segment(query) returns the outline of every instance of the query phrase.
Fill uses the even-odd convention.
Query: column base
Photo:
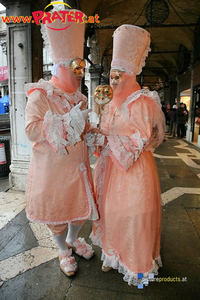
[[[21,161],[12,161],[10,167],[11,173],[10,171],[9,177],[9,181],[10,189],[24,192],[26,189],[27,173],[28,175],[29,162]]]

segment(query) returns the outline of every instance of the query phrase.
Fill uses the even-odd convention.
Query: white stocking
[[[81,229],[82,225],[79,226],[73,225],[70,223],[68,223],[68,232],[67,236],[66,241],[70,246],[73,246],[73,244],[77,239],[78,234],[80,229]]]
[[[64,232],[63,234],[58,236],[59,235],[54,235],[53,233],[53,237],[57,244],[60,252],[67,250],[68,250],[68,248],[66,244],[65,237],[66,239],[66,233]]]

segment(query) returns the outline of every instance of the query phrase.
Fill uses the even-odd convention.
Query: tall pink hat
[[[54,64],[64,66],[68,66],[73,59],[78,57],[83,58],[84,44],[85,19],[85,15],[81,11],[73,9],[69,12],[73,12],[74,17],[76,14],[83,15],[83,22],[69,21],[66,15],[65,22],[61,21],[63,20],[57,19],[51,23],[46,23],[41,26],[41,31],[43,39],[45,44],[52,56]]]
[[[151,49],[150,48],[150,36],[149,32],[145,30],[140,27],[132,25],[122,25],[115,30],[113,36],[113,55],[111,65],[111,70],[117,69],[126,72],[131,75],[135,74],[136,75],[141,74],[142,68],[145,64],[145,60],[148,55],[148,53]]]

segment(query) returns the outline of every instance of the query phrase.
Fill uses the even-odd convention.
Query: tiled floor
[[[161,248],[162,258],[164,265],[159,274],[162,278],[177,277],[187,277],[187,282],[175,283],[169,282],[153,283],[141,290],[136,287],[130,287],[122,280],[122,275],[113,270],[106,275],[100,271],[101,262],[100,260],[101,252],[98,247],[94,247],[96,255],[92,260],[87,261],[77,258],[79,265],[79,271],[73,279],[66,278],[60,271],[57,258],[58,250],[47,227],[42,224],[34,224],[27,221],[24,210],[25,204],[24,193],[17,193],[7,189],[8,180],[0,181],[0,205],[1,209],[0,222],[0,300],[19,300],[25,299],[36,300],[43,299],[47,300],[68,299],[74,300],[91,299],[99,300],[104,299],[153,299],[180,300],[184,299],[191,300],[199,299],[200,288],[199,284],[200,266],[200,151],[192,145],[183,140],[171,139],[166,137],[166,141],[158,148],[154,154],[158,169],[161,185],[163,212]],[[88,220],[79,233],[88,240],[91,229],[91,224]],[[91,166],[95,164],[95,159],[91,160]]]

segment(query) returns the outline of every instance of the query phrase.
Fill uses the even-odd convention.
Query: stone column
[[[94,31],[92,35],[88,38],[87,42],[87,46],[91,47],[90,48],[90,53],[89,58],[92,63],[89,68],[88,70],[90,75],[89,84],[88,91],[89,89],[88,100],[88,106],[93,110],[90,114],[90,122],[94,122],[96,123],[98,118],[97,117],[96,113],[94,113],[94,102],[93,98],[94,92],[97,86],[101,84],[100,81],[102,71],[103,73],[103,69],[100,64],[99,49],[97,35],[95,31]]]
[[[170,81],[169,84],[169,102],[171,106],[175,103],[175,98],[177,98],[177,82],[175,81]]]
[[[93,98],[94,92],[97,86],[100,85],[100,76],[102,72],[102,66],[98,65],[93,66],[95,67],[91,67],[89,68],[90,78],[90,94],[87,96],[89,96],[88,103],[89,109],[90,107],[93,111],[90,114],[90,122],[97,122],[97,116],[95,112],[94,114],[94,102]]]
[[[9,178],[11,189],[25,191],[26,185],[26,180],[29,164],[31,152],[31,145],[25,133],[25,109],[27,101],[24,89],[24,84],[35,81],[42,77],[42,41],[40,31],[40,27],[34,24],[20,23],[8,23],[7,28],[8,62],[9,78],[10,116],[11,130],[11,164],[10,168],[11,172]],[[31,12],[38,9],[31,8],[31,1],[16,1],[1,1],[2,4],[6,6],[6,16],[31,16]],[[42,1],[41,2],[41,11],[44,7]]]

